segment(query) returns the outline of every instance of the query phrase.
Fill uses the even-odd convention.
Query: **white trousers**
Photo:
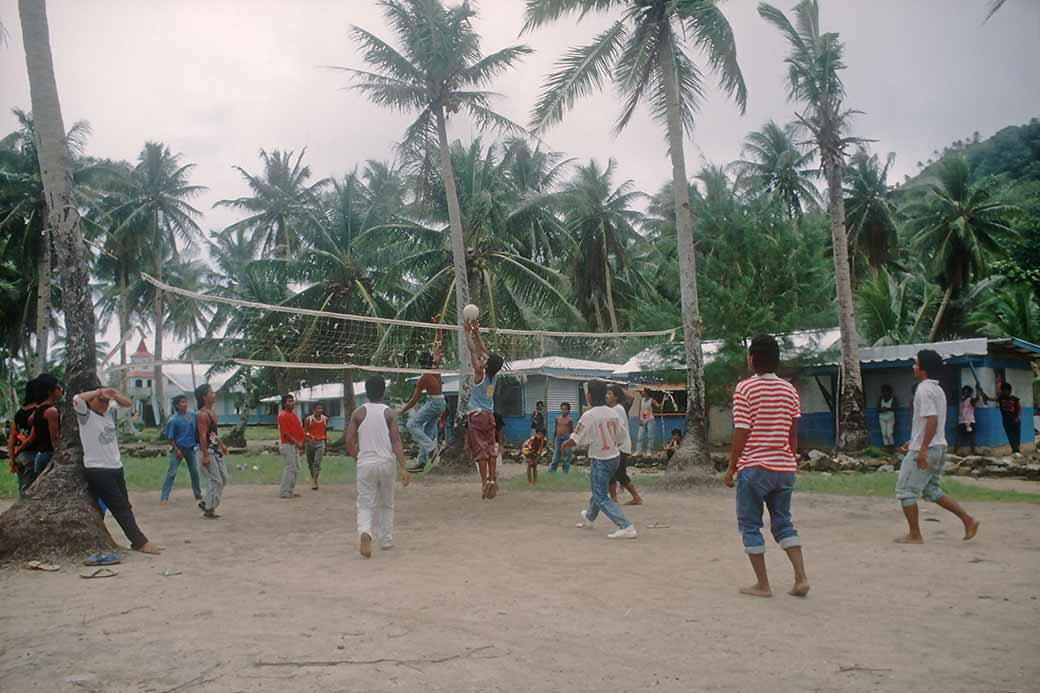
[[[356,486],[357,492],[357,530],[359,534],[367,533],[382,543],[392,542],[394,511],[394,489],[397,465],[393,459],[379,462],[369,463],[358,466]]]

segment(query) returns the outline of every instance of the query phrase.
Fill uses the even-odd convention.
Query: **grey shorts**
[[[946,462],[947,446],[933,446],[928,448],[927,457],[928,469],[920,469],[917,463],[918,451],[909,451],[902,460],[896,485],[896,496],[904,507],[914,505],[920,497],[933,502],[938,502],[944,495],[939,485],[940,476]]]

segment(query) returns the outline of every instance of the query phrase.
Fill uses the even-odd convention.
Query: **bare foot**
[[[748,587],[740,588],[739,592],[742,594],[759,597],[771,597],[772,595],[771,589],[768,586],[762,587],[757,584]]]
[[[135,550],[144,554],[158,555],[162,550],[161,548],[154,545],[150,543],[146,543],[146,544]]]
[[[641,499],[631,499],[631,500],[625,503],[625,505],[630,506],[636,506],[641,505],[643,504]]]
[[[160,505],[163,506],[164,506],[168,505],[169,501],[166,499],[160,501]]]
[[[799,597],[804,597],[808,594],[810,587],[808,580],[797,581],[788,593],[789,595]]]
[[[360,553],[365,558],[371,558],[371,536],[367,533],[362,533],[360,540]]]
[[[914,537],[910,535],[905,536],[894,539],[894,543],[903,544],[923,544],[924,542],[922,537]]]
[[[965,529],[965,534],[963,540],[966,541],[970,540],[975,537],[978,531],[979,527],[981,523],[973,518],[972,517],[970,524],[966,524]]]

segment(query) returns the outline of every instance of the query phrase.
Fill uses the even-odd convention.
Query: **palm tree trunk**
[[[713,469],[708,450],[706,423],[704,370],[701,340],[701,320],[699,309],[693,229],[683,144],[683,135],[678,96],[678,86],[673,53],[671,32],[667,31],[660,54],[660,69],[667,105],[667,121],[668,139],[672,168],[672,183],[676,220],[677,245],[687,381],[686,433],[681,447],[670,461],[668,469],[681,472],[693,467],[708,471]]]
[[[831,143],[838,140],[836,135],[829,137],[825,134],[820,139],[821,162],[827,182],[831,221],[833,256],[841,338],[842,365],[841,390],[841,416],[837,446],[838,450],[855,451],[864,449],[868,443],[859,353],[859,337],[855,317],[844,208],[843,189],[844,160],[839,146]]]
[[[157,411],[155,412],[158,425],[161,431],[165,426],[166,420],[166,410],[162,367],[161,363],[163,359],[163,292],[156,287],[154,301],[155,342],[154,349],[154,357],[156,361],[153,371],[153,385]],[[159,225],[158,211],[154,217],[155,228],[155,236],[156,278],[161,281],[162,277],[162,237]]]
[[[442,106],[438,105],[435,109],[438,132],[441,175],[446,194],[450,226],[455,280],[456,308],[456,321],[460,330],[464,329],[462,308],[470,302],[467,270],[465,241],[458,198],[446,129],[446,120]],[[465,415],[468,408],[468,399],[473,376],[468,349],[464,333],[460,331],[458,335],[458,353],[460,377],[458,408],[458,418]]]
[[[41,232],[41,253],[39,261],[38,274],[36,317],[36,372],[41,373],[46,369],[49,337],[49,312],[51,300],[51,281],[52,273],[50,232],[46,215],[43,220]],[[44,205],[45,212],[48,210]]]
[[[38,139],[38,155],[53,242],[63,280],[62,302],[67,338],[65,362],[67,391],[74,395],[96,387],[95,322],[90,284],[89,266],[77,207],[72,196],[70,157],[67,149],[50,47],[45,0],[18,0],[36,134]],[[101,519],[95,499],[87,488],[77,422],[71,407],[71,397],[65,397],[63,406],[61,434],[52,464],[28,491],[26,497],[18,500],[0,518],[0,556],[5,559],[53,554],[83,554],[115,546]]]
[[[616,335],[619,331],[619,326],[615,307],[613,299],[612,280],[612,275],[609,262],[609,256],[607,252],[605,234],[604,236],[604,265],[606,297],[607,308],[612,330]],[[620,338],[616,338],[615,343],[616,351],[620,354],[621,346]]]
[[[125,367],[127,362],[126,336],[128,327],[127,323],[128,319],[127,312],[127,279],[125,270],[120,267],[119,274],[119,317],[120,339],[120,364],[125,368],[121,368],[120,385],[124,394],[128,389],[128,382],[129,378],[128,371]]]
[[[935,341],[942,323],[943,318],[954,291],[954,286],[953,282],[949,282],[938,311],[929,333],[928,341],[933,342]]]
[[[245,369],[245,376],[244,393],[240,415],[240,421],[232,431],[226,436],[223,439],[226,445],[238,447],[245,447],[247,442],[245,433],[248,426],[252,411],[253,393],[253,384],[252,371],[251,367],[243,366]]]
[[[601,333],[605,331],[605,325],[603,319],[598,296],[595,292],[592,295],[592,300],[596,325],[596,331]]]

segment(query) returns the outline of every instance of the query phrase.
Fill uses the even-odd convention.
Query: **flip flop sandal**
[[[79,576],[86,579],[103,578],[113,577],[119,574],[108,568],[101,568],[98,568],[92,571],[85,571],[80,573]]]
[[[49,572],[54,572],[60,570],[60,566],[36,560],[27,562],[26,567],[31,569]]]
[[[174,569],[164,569],[160,574],[161,576],[166,577],[181,575],[182,571]]]
[[[118,554],[112,553],[100,553],[98,554],[92,555],[84,560],[83,565],[88,566],[97,566],[112,565],[121,563],[121,558]]]
[[[670,528],[671,525],[658,522],[654,522],[647,525],[647,529],[659,529]]]

